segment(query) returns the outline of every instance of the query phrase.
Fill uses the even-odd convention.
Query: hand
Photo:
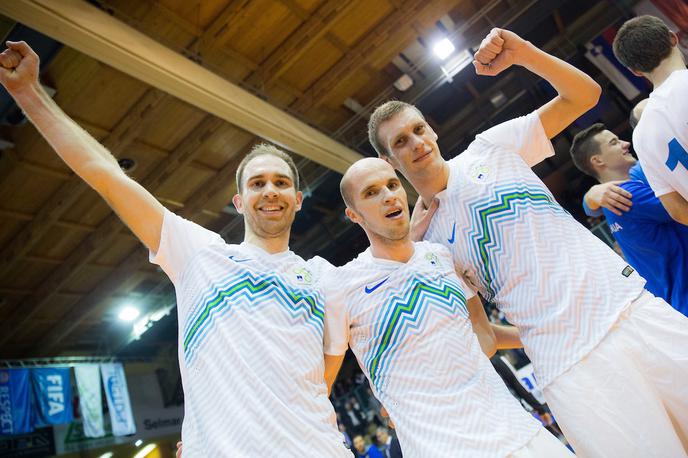
[[[596,210],[600,207],[607,209],[618,216],[625,212],[629,211],[632,204],[632,194],[620,187],[619,184],[623,183],[628,180],[620,180],[618,181],[612,181],[592,186],[585,196],[586,201],[588,205],[592,210]]]
[[[182,458],[182,448],[183,444],[180,440],[176,445],[177,448],[176,453],[176,458]]]
[[[503,29],[493,28],[482,42],[478,50],[474,56],[473,64],[478,75],[495,76],[511,66],[518,63],[520,55],[527,42],[514,33]]]
[[[437,198],[433,198],[429,208],[426,209],[421,196],[419,196],[412,213],[410,224],[410,236],[413,241],[421,241],[423,238],[428,228],[433,216],[439,205],[439,201]]]
[[[0,54],[0,82],[12,95],[33,85],[38,83],[39,58],[36,54],[24,41],[15,42],[6,41],[7,49]]]

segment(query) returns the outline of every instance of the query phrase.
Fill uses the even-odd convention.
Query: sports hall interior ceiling
[[[510,28],[545,49],[597,75],[582,56],[582,46],[609,26],[620,23],[629,15],[629,1],[438,0],[95,0],[81,3],[69,0],[66,4],[97,13],[130,31],[137,31],[184,58],[257,97],[238,103],[237,119],[265,104],[305,124],[283,125],[268,133],[244,120],[235,124],[200,109],[204,102],[153,84],[155,70],[143,69],[141,78],[130,76],[132,65],[113,66],[100,62],[128,47],[126,42],[108,45],[112,50],[91,56],[58,41],[42,23],[32,27],[17,22],[15,12],[0,16],[0,33],[5,39],[26,40],[39,51],[42,61],[41,79],[59,105],[85,129],[105,144],[129,171],[168,208],[219,233],[230,243],[242,240],[243,221],[231,208],[235,170],[243,154],[263,137],[289,146],[295,130],[316,140],[321,133],[336,141],[327,147],[341,152],[337,164],[316,146],[306,148],[308,159],[294,151],[307,198],[292,231],[291,249],[307,258],[317,253],[338,264],[347,261],[367,245],[362,231],[345,220],[337,185],[347,159],[373,154],[365,133],[366,117],[377,104],[392,97],[418,104],[440,136],[440,147],[448,158],[458,154],[480,130],[536,108],[552,95],[544,83],[521,69],[511,69],[496,78],[476,77],[471,65],[461,69],[462,62],[442,63],[431,53],[432,44],[443,37],[451,38],[459,51],[472,50],[493,26]],[[152,358],[177,352],[173,286],[158,268],[148,263],[147,252],[95,193],[70,172],[25,119],[3,89],[0,104],[0,359],[71,355],[126,355]],[[535,169],[565,206],[581,180],[573,170],[565,147],[568,133],[563,133],[557,155]],[[157,320],[139,340],[132,342],[132,326],[117,319],[118,310],[130,301]],[[12,4],[43,4],[46,0],[18,0]],[[403,92],[396,87],[410,78],[413,84]],[[625,117],[611,120],[623,129]],[[203,90],[204,80],[195,83]]]

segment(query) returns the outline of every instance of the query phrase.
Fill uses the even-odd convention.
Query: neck
[[[629,180],[629,172],[630,168],[625,170],[609,170],[609,169],[598,171],[598,181],[601,183],[605,183],[610,181]]]
[[[449,167],[446,161],[442,161],[442,165],[440,171],[433,171],[423,175],[412,178],[406,177],[422,198],[426,208],[428,208],[436,194],[446,189],[448,184],[449,174]]]
[[[414,244],[408,236],[399,240],[391,240],[382,238],[376,235],[369,234],[369,239],[371,243],[371,253],[376,258],[389,260],[406,263],[412,256],[414,252]]]
[[[674,71],[685,70],[686,66],[680,51],[675,47],[667,58],[663,61],[662,61],[658,67],[646,76],[653,85],[654,89],[657,89]]]
[[[244,242],[245,242],[258,247],[271,254],[281,253],[287,251],[289,247],[289,242],[290,230],[276,237],[261,237],[256,234],[247,226],[245,226],[245,233]]]

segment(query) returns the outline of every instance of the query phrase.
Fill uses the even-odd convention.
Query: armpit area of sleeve
[[[537,111],[534,111],[526,116],[528,128],[528,138],[522,151],[522,157],[530,168],[546,159],[555,155],[555,151],[551,142],[547,136]]]
[[[149,262],[153,264],[159,265],[172,281],[173,283],[177,280],[175,271],[171,268],[169,255],[170,251],[170,238],[169,236],[171,220],[174,216],[169,210],[165,209],[163,218],[162,231],[161,229],[160,241],[157,252],[149,251]]]

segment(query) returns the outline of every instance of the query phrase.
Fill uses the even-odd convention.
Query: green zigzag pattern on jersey
[[[311,296],[295,293],[275,278],[261,279],[255,280],[249,277],[230,285],[225,289],[218,291],[216,295],[205,304],[202,311],[197,317],[187,332],[183,344],[185,354],[189,344],[203,326],[208,320],[214,310],[226,299],[235,295],[244,293],[250,296],[266,291],[271,286],[276,286],[276,293],[287,297],[293,306],[304,300],[308,304],[310,313],[322,321],[324,320],[324,312],[317,307],[315,299]]]
[[[452,297],[457,298],[465,307],[465,296],[460,290],[449,285],[445,284],[441,289],[416,281],[409,298],[405,301],[401,298],[395,298],[392,303],[394,310],[384,332],[382,340],[369,363],[368,367],[371,381],[375,383],[380,360],[388,348],[394,335],[400,320],[404,315],[412,319],[411,323],[415,323],[416,319],[411,317],[417,305],[421,302],[422,294],[425,293],[450,303]]]

